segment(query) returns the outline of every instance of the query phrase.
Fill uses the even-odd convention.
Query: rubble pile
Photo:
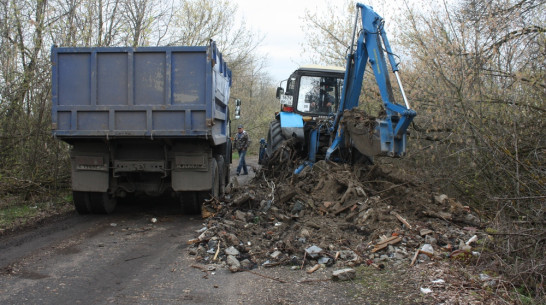
[[[472,243],[476,242],[475,232],[480,220],[466,206],[445,195],[433,193],[427,186],[416,181],[399,170],[383,165],[349,165],[320,161],[296,175],[286,171],[276,171],[274,166],[264,166],[250,183],[244,186],[238,186],[236,176],[227,188],[225,197],[207,201],[203,208],[204,226],[189,243],[189,251],[200,263],[224,265],[233,272],[263,266],[291,265],[295,269],[305,269],[310,273],[318,269],[333,266],[343,272],[336,273],[336,278],[344,279],[353,276],[351,267],[363,264],[383,269],[384,264],[416,264],[433,259],[442,258],[467,259],[472,256]]]

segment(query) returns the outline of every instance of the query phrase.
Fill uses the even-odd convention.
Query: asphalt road
[[[196,237],[196,231],[203,227],[203,220],[198,216],[184,215],[180,213],[176,202],[163,198],[157,198],[144,201],[127,200],[119,205],[115,213],[106,216],[70,214],[63,218],[20,233],[0,238],[0,304],[364,304],[358,284],[354,282],[329,282],[329,271],[317,272],[310,277],[303,270],[293,271],[286,267],[261,268],[248,272],[232,273],[220,266],[198,264],[187,250],[187,241]],[[252,177],[255,171],[251,170],[249,176],[241,176],[243,181]],[[313,279],[302,284],[301,279]],[[235,159],[233,166],[238,165]]]

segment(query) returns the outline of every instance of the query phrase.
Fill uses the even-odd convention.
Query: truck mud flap
[[[109,159],[107,154],[91,154],[81,155],[73,152],[73,155],[71,159],[72,167],[72,191],[95,192],[107,192],[109,185]]]
[[[175,165],[172,174],[172,187],[174,191],[203,191],[210,190],[212,187],[209,159],[207,155],[201,154],[197,154],[195,155],[177,155],[175,158]]]

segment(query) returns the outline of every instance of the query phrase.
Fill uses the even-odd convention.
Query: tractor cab
[[[334,115],[340,103],[342,91],[343,80],[345,71],[343,68],[318,66],[313,65],[311,66],[303,66],[294,72],[286,82],[286,91],[281,86],[277,90],[277,97],[281,102],[281,111],[288,112],[293,112],[306,117],[318,117]]]

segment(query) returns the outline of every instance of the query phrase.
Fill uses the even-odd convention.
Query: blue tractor
[[[369,6],[358,3],[353,32],[353,37],[347,59],[345,68],[314,66],[303,66],[293,72],[287,80],[282,82],[286,86],[277,88],[277,96],[281,104],[281,109],[270,124],[266,144],[262,149],[260,163],[283,160],[288,142],[294,149],[289,152],[298,155],[303,161],[295,171],[296,175],[307,166],[312,166],[317,160],[329,160],[348,163],[363,162],[373,162],[374,156],[400,157],[405,155],[407,129],[417,113],[411,109],[398,74],[398,65],[391,50],[384,27],[384,20]],[[384,113],[376,119],[357,111],[365,70],[368,62],[372,68],[381,97]],[[404,104],[395,103],[385,58],[385,52],[390,63],[390,67],[396,78]],[[359,15],[361,21],[359,35],[355,43],[355,37],[359,23]]]

